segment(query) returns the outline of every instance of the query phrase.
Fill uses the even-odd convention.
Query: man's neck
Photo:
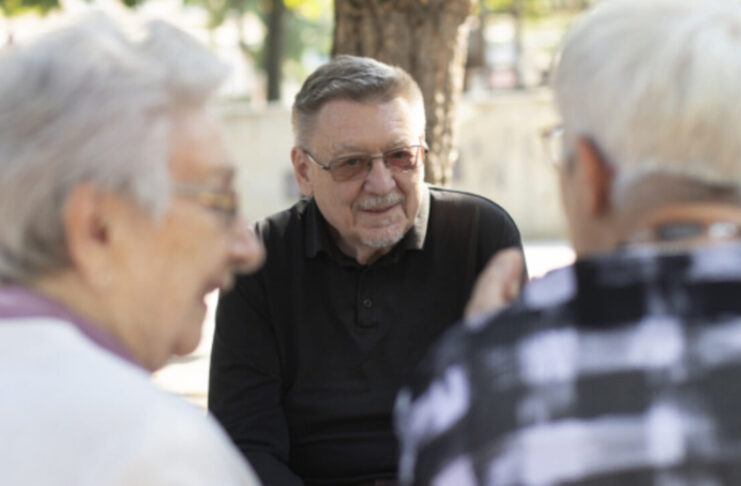
[[[376,248],[364,245],[357,245],[353,246],[346,243],[335,237],[335,241],[339,250],[347,256],[354,259],[359,265],[370,265],[374,263],[386,254],[390,252],[393,247]]]

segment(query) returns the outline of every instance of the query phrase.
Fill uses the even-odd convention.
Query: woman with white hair
[[[224,67],[204,49],[182,33],[162,23],[153,24],[134,42],[101,16],[48,35],[31,45],[8,50],[0,58],[0,277],[0,481],[3,485],[152,485],[156,484],[207,485],[257,484],[256,478],[212,419],[201,417],[191,406],[151,385],[149,372],[162,366],[171,355],[191,352],[199,342],[207,292],[231,287],[232,271],[252,271],[262,263],[263,249],[237,212],[234,171],[205,105],[224,75]]]

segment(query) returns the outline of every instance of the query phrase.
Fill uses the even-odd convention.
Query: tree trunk
[[[425,100],[427,121],[426,139],[431,151],[426,163],[426,180],[434,184],[446,185],[451,181],[453,165],[457,158],[456,144],[457,140],[456,111],[463,86],[469,16],[478,0],[335,0],[335,29],[332,55],[348,54],[372,57],[388,64],[400,66],[409,72],[419,84]]]
[[[266,40],[265,63],[265,68],[267,76],[267,101],[273,101],[280,100],[281,96],[282,71],[283,53],[283,39],[284,35],[283,30],[285,11],[284,0],[271,0],[271,9],[268,15],[268,27]]]

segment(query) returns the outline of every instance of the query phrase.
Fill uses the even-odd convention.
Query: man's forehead
[[[400,95],[395,97],[386,99],[381,98],[359,101],[342,98],[329,100],[322,105],[316,112],[316,119],[325,123],[357,114],[367,114],[372,112],[397,111],[403,111],[413,114],[418,109],[417,104],[403,96]]]
[[[317,116],[313,137],[316,142],[334,153],[343,152],[360,152],[370,150],[385,150],[407,144],[418,142],[419,137],[424,134],[424,129],[419,122],[415,107],[402,97],[398,97],[391,100],[370,102],[358,102],[346,100],[333,100],[324,105]]]
[[[346,143],[340,140],[332,146],[333,150],[339,152],[362,152],[367,150],[367,145],[357,144],[348,142]],[[398,136],[400,137],[389,138],[385,145],[384,149],[391,149],[401,147],[416,142],[416,140],[410,139],[410,136]]]

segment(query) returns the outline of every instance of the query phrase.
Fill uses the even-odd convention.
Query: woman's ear
[[[584,186],[580,203],[583,204],[589,215],[595,218],[603,216],[610,212],[610,194],[613,176],[613,171],[596,146],[589,139],[582,137],[578,137],[575,142],[575,152],[574,157],[575,169]]]
[[[110,228],[108,224],[112,215],[106,214],[109,207],[102,192],[90,184],[82,184],[73,188],[69,193],[63,205],[62,213],[63,217],[62,221],[68,253],[72,264],[83,277],[90,281],[102,284],[104,278],[108,272],[103,267],[110,253],[111,239]]]

